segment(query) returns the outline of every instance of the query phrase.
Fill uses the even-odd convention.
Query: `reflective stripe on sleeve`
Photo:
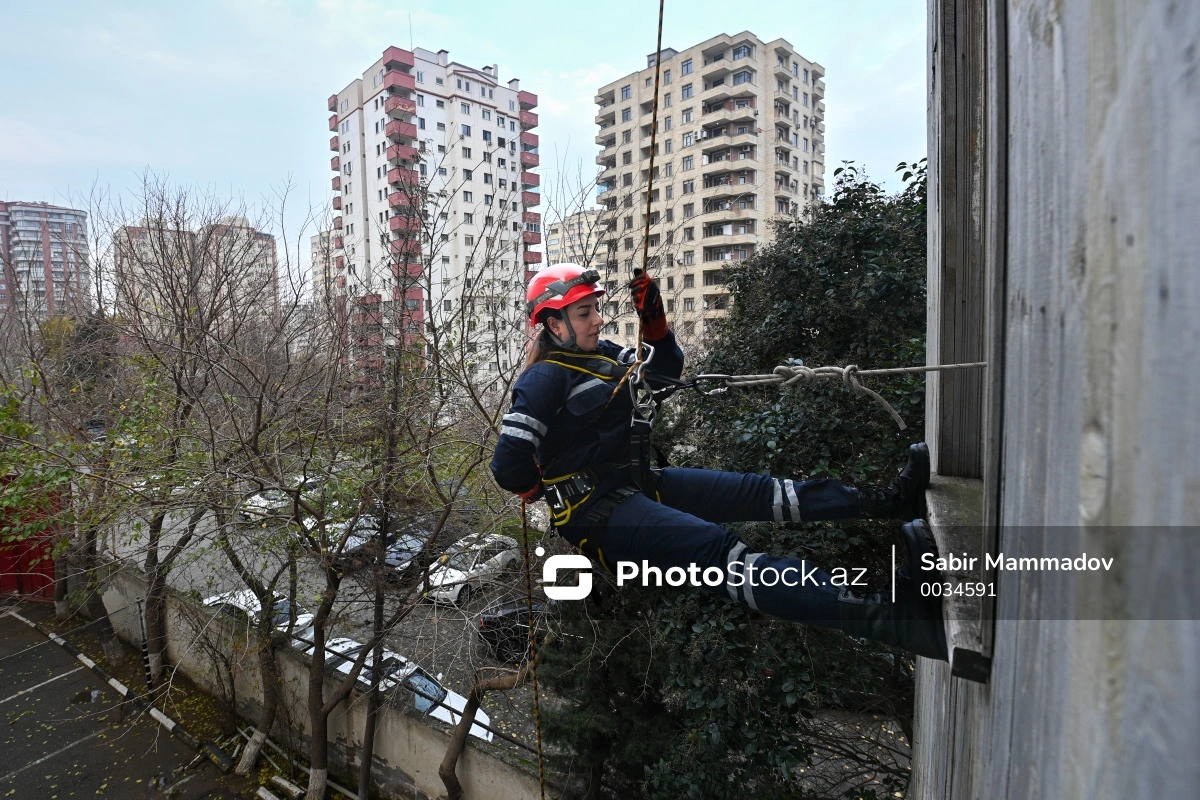
[[[501,436],[507,435],[512,437],[526,440],[534,444],[535,447],[540,446],[540,438],[530,431],[508,425],[503,425],[501,429]]]
[[[548,432],[547,426],[535,418],[521,413],[513,412],[503,416],[503,421],[521,424],[531,428],[539,434],[544,435]]]

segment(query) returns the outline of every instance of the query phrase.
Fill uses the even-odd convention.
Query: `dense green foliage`
[[[902,787],[907,773],[860,747],[858,737],[835,732],[828,726],[829,709],[869,708],[906,725],[912,704],[908,661],[834,632],[771,620],[721,597],[666,591],[624,590],[595,593],[584,603],[563,603],[560,646],[547,653],[543,676],[567,702],[546,714],[547,736],[570,753],[577,788],[594,796],[673,798],[850,796],[870,797]],[[774,244],[728,271],[733,309],[711,337],[707,357],[692,368],[694,372],[764,373],[793,358],[812,366],[857,364],[863,369],[924,364],[925,296],[925,198],[923,166],[904,166],[907,189],[891,198],[852,167],[842,172],[830,202],[817,208],[808,219],[782,223]],[[796,477],[832,475],[852,484],[886,481],[903,462],[905,446],[923,431],[924,377],[918,375],[865,381],[896,407],[911,428],[900,432],[887,414],[868,399],[855,397],[835,381],[789,388],[753,388],[679,400],[657,433],[674,461],[683,465]],[[871,565],[877,581],[884,579],[895,523],[859,522],[792,526],[744,525],[738,531],[754,548],[800,555],[824,566]]]

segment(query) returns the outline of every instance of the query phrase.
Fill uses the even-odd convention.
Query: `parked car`
[[[293,510],[293,491],[276,488],[270,488],[254,494],[243,500],[238,509],[240,516],[244,519],[257,521],[269,518],[281,518],[285,519],[291,515]],[[301,478],[297,476],[292,476],[287,479],[288,485],[295,485],[303,492],[312,492],[320,488],[324,482],[318,477]]]
[[[247,617],[253,622],[257,621],[261,612],[261,608],[257,597],[248,589],[242,589],[213,596],[201,601],[204,605],[237,618]],[[286,631],[292,606],[287,598],[275,598],[272,608],[272,621],[277,629]],[[296,619],[294,630],[298,631],[312,625],[313,615],[300,605],[294,604]]]
[[[477,618],[476,632],[483,646],[500,661],[514,662],[522,660],[529,653],[529,606],[524,600],[501,605],[485,611]],[[532,606],[535,623],[543,616],[548,607],[547,603],[535,601]]]
[[[482,591],[488,581],[495,581],[503,571],[516,567],[521,558],[518,543],[512,538],[496,534],[477,534],[461,539],[430,568],[428,582],[430,587],[424,596],[436,602],[449,602],[463,606],[473,593]]]
[[[402,655],[383,648],[380,692],[393,693],[402,688],[412,694],[415,710],[456,726],[467,703],[463,696],[447,689],[435,678]],[[356,660],[366,645],[349,638],[337,637],[326,643],[325,668],[331,672],[349,675]],[[485,726],[490,726],[490,717],[481,708],[477,710],[470,734],[486,741],[492,741],[493,735]],[[370,687],[373,654],[368,654],[356,682],[364,691]],[[310,658],[315,648],[311,641],[303,651]]]
[[[339,541],[344,537],[343,559],[352,570],[361,570],[374,563],[377,544],[377,533],[380,523],[379,518],[373,515],[361,515],[351,529],[348,522],[336,524],[330,528],[330,541]],[[389,533],[383,559],[391,580],[411,579],[410,570],[425,552],[430,535],[428,531],[410,529],[397,533]]]

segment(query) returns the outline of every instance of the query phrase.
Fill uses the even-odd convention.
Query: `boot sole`
[[[936,560],[938,553],[936,542],[925,520],[917,519],[902,525],[901,530],[907,552],[906,567],[908,578],[918,587],[926,587],[932,584],[943,582],[940,571],[927,569],[922,565],[922,557],[931,553]]]

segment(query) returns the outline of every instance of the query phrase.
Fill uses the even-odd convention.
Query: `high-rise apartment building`
[[[606,249],[604,231],[604,220],[600,209],[584,209],[561,220],[550,222],[547,227],[545,252],[548,264],[565,263],[574,263],[589,267],[602,268],[606,259]]]
[[[310,291],[312,302],[316,307],[321,308],[327,305],[332,295],[335,279],[332,247],[335,232],[331,229],[321,231],[310,238],[310,264],[311,278]]]
[[[681,335],[701,334],[707,322],[724,314],[729,305],[722,268],[732,261],[747,258],[770,241],[772,219],[797,213],[824,194],[824,67],[803,57],[784,39],[765,41],[747,31],[732,36],[723,34],[684,50],[663,49],[658,95],[659,105],[650,218],[651,263]],[[652,138],[656,57],[651,54],[646,68],[601,87],[596,95],[599,155],[598,199],[606,215],[606,267],[627,275],[642,259]],[[616,319],[610,318],[608,333],[621,335],[637,320],[624,305]]]
[[[87,212],[42,203],[0,202],[0,310],[22,310],[40,318],[56,315],[81,313],[86,309],[91,297],[91,285],[88,271]]]
[[[386,339],[411,343],[430,326],[462,328],[460,339],[487,339],[478,349],[481,372],[507,369],[520,358],[525,330],[517,325],[526,269],[540,263],[540,198],[537,144],[537,96],[520,88],[517,78],[502,82],[496,65],[477,68],[451,61],[447,51],[389,49],[362,75],[329,99],[334,200],[332,252],[334,296],[358,304],[380,302],[383,311],[372,316],[387,326]]]
[[[228,319],[255,317],[270,321],[279,311],[277,250],[274,236],[258,230],[245,217],[223,217],[192,231],[179,226],[179,221],[144,220],[141,225],[119,227],[113,238],[117,313],[143,324],[172,324],[171,319],[189,305]]]

